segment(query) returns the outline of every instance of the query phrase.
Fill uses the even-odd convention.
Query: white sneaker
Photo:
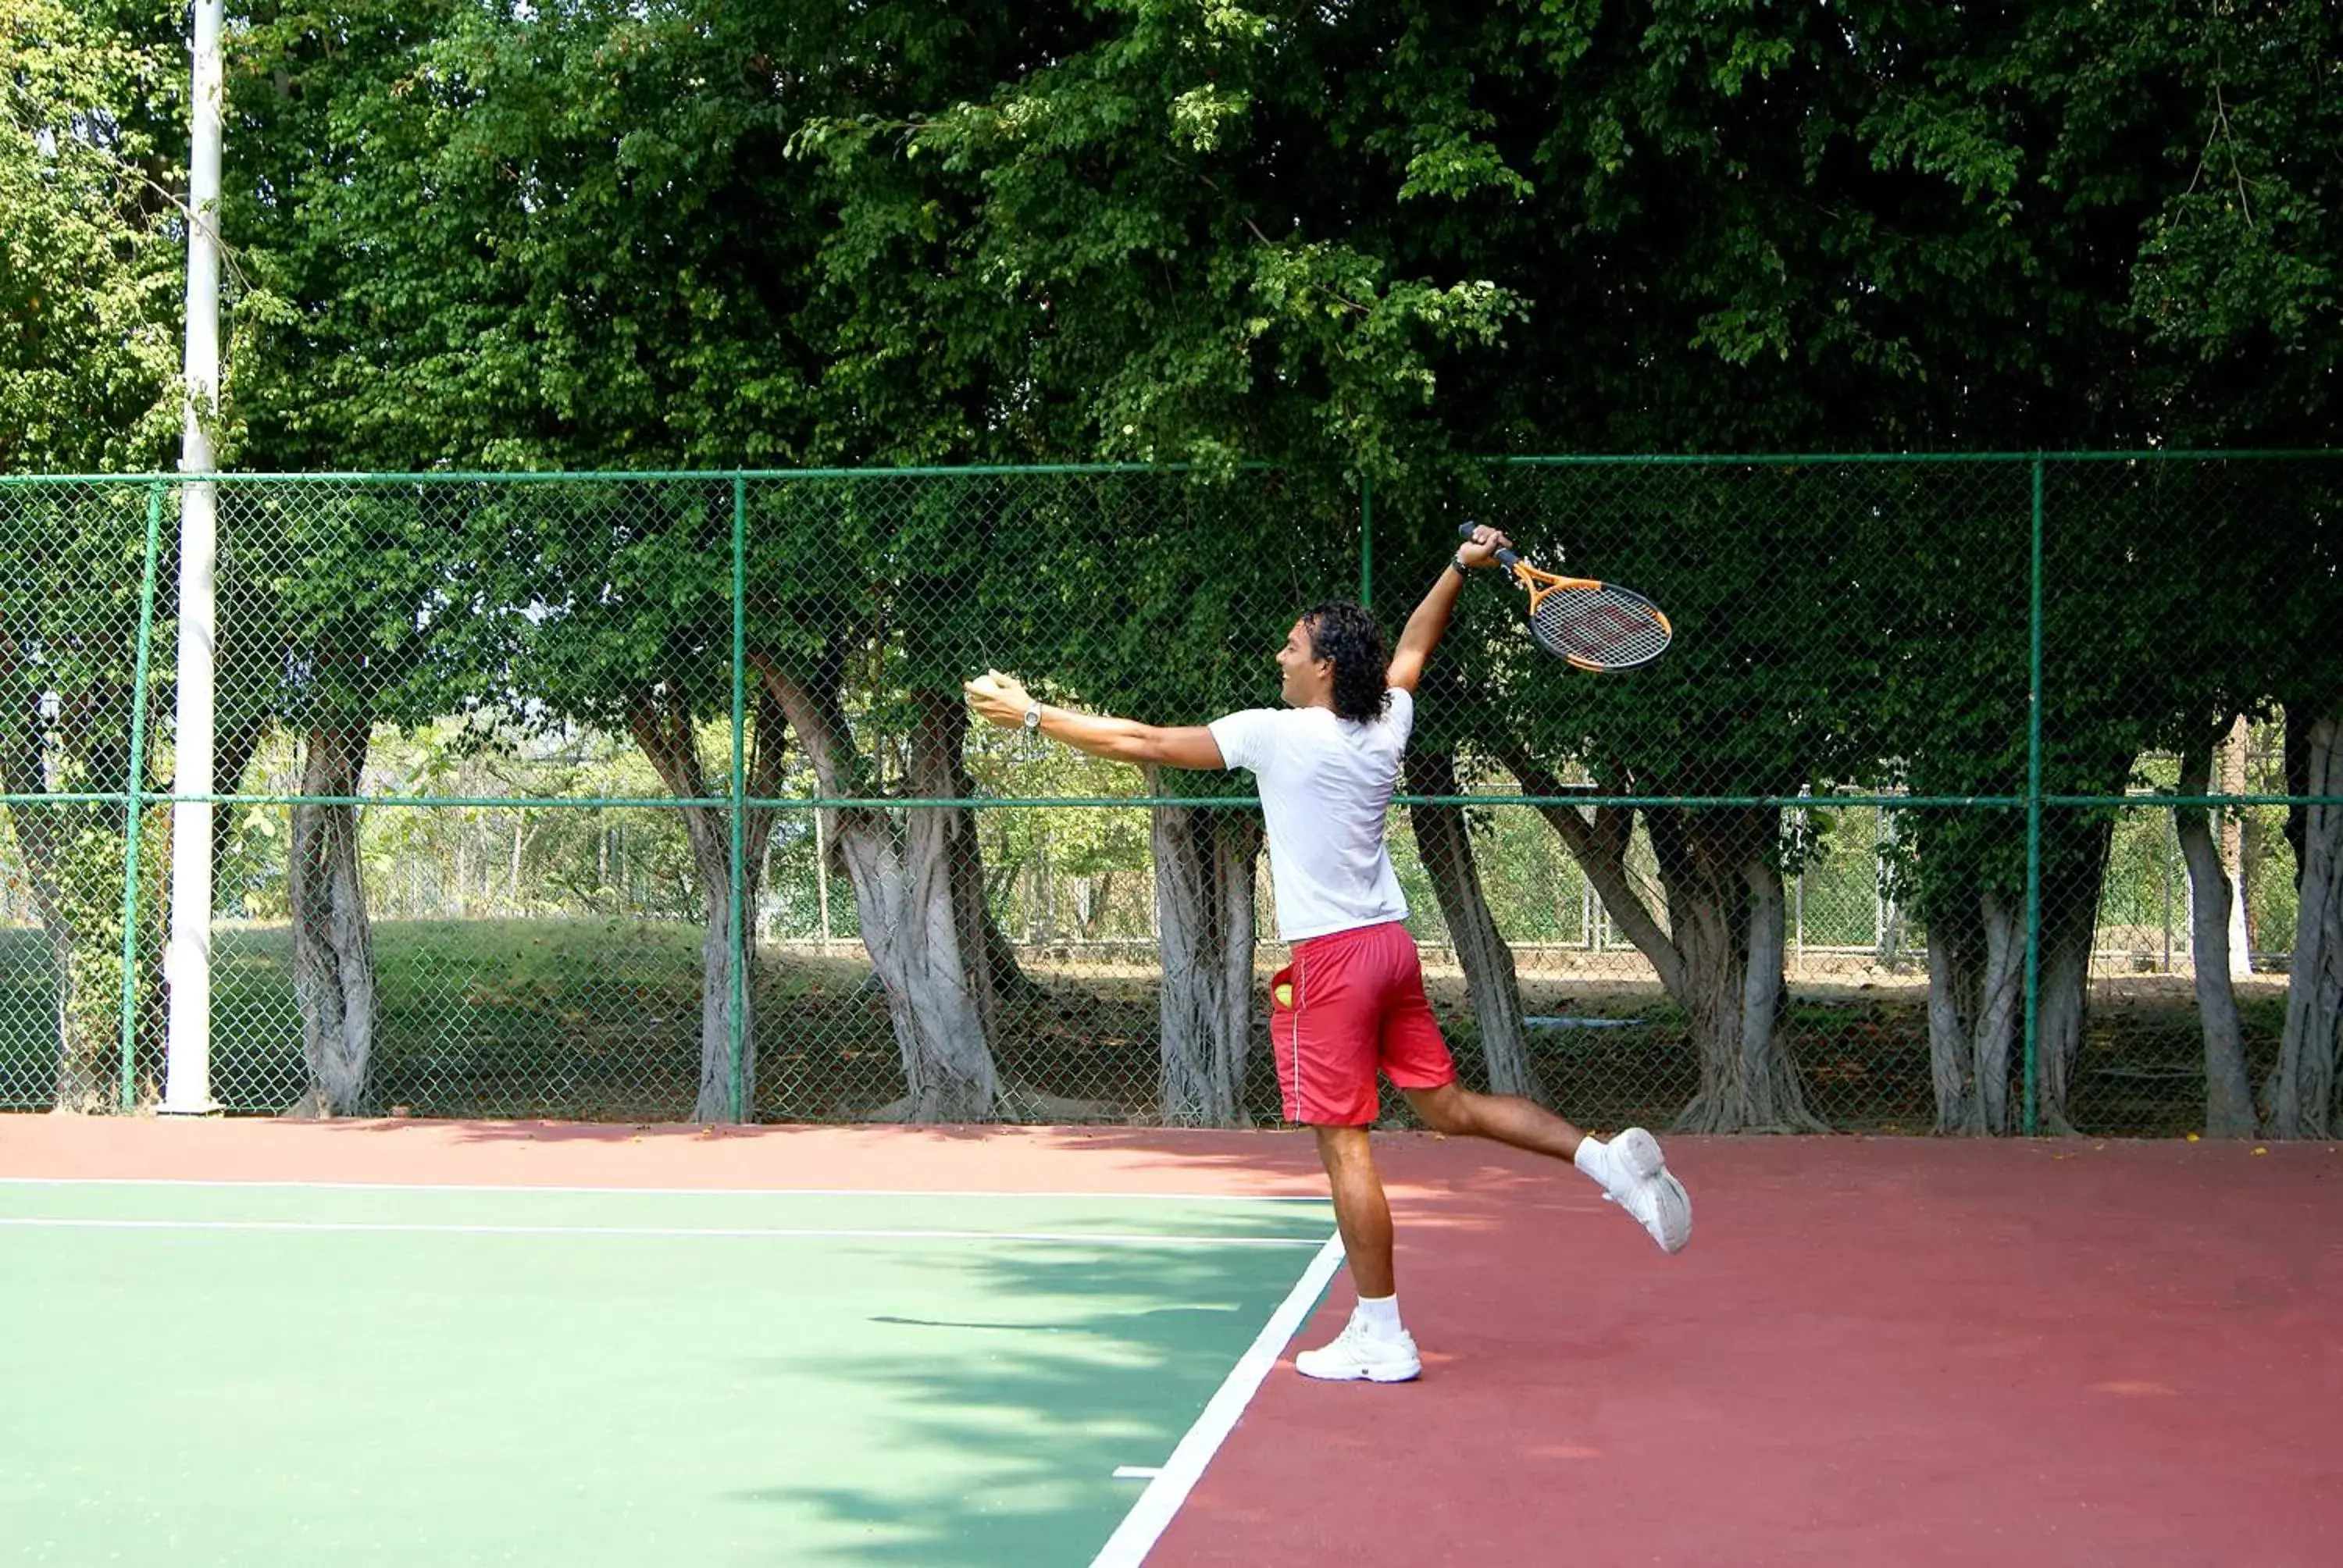
[[[1366,1381],[1389,1383],[1413,1380],[1421,1374],[1422,1363],[1413,1340],[1403,1330],[1393,1339],[1371,1332],[1354,1321],[1326,1346],[1297,1353],[1294,1365],[1302,1375],[1323,1381]]]
[[[1670,1255],[1681,1251],[1688,1242],[1693,1223],[1690,1199],[1682,1183],[1668,1171],[1657,1140],[1644,1129],[1630,1127],[1607,1142],[1606,1198],[1627,1211]]]

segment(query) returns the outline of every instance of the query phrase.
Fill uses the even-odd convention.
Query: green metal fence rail
[[[1534,651],[1493,574],[1473,583],[1427,682],[1392,837],[1442,1009],[1468,1073],[1601,1124],[1684,1118],[1693,1126],[2169,1133],[2215,1126],[2213,1079],[2254,1085],[2257,1125],[2282,1134],[2336,1124],[2336,1040],[2304,1038],[2343,955],[2296,952],[2303,892],[2328,887],[2343,796],[2302,784],[2343,714],[2343,454],[2157,452],[1503,457],[1437,493],[1254,465],[1227,476],[1131,465],[673,473],[219,476],[217,779],[178,791],[170,718],[176,476],[0,477],[0,1105],[136,1110],[160,1084],[161,808],[213,806],[218,1098],[230,1110],[608,1118],[1265,1121],[1276,1116],[1254,984],[1280,954],[1250,779],[1141,775],[966,721],[957,681],[990,665],[1021,671],[1048,697],[1173,724],[1275,701],[1270,656],[1308,603],[1354,593],[1394,628],[1449,557],[1459,517],[1497,521],[1535,558],[1633,583],[1671,608],[1679,645],[1650,672],[1566,678]],[[2247,943],[2217,984],[2198,960],[2203,832],[2246,890],[2223,918]]]

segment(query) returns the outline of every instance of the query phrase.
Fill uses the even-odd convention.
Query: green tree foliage
[[[239,96],[271,182],[249,192],[262,265],[302,300],[299,327],[273,341],[267,387],[251,398],[263,446],[347,467],[763,466],[970,455],[1016,368],[1005,359],[944,367],[900,345],[888,368],[850,362],[850,346],[885,337],[884,325],[853,318],[846,283],[832,284],[820,255],[838,202],[822,169],[783,155],[788,139],[812,116],[898,115],[1017,72],[1020,60],[1051,47],[1061,24],[1047,9],[886,5],[459,5],[286,14],[254,28]]]
[[[185,140],[175,96],[185,65],[168,14],[135,5],[106,6],[75,0],[23,0],[0,19],[0,472],[71,472],[155,467],[178,427],[179,305],[184,272],[178,164]]]
[[[1435,346],[1493,343],[1513,301],[1483,282],[1443,283],[1401,272],[1358,232],[1382,216],[1359,206],[1330,212],[1348,189],[1333,115],[1342,60],[1325,55],[1330,12],[1283,15],[1237,5],[1131,0],[1096,8],[1100,35],[1087,47],[906,122],[869,114],[817,122],[798,142],[848,178],[837,244],[908,226],[908,206],[950,190],[974,206],[956,285],[982,302],[988,352],[1021,367],[1033,391],[1019,397],[1020,431],[1053,447],[1151,460],[1313,455],[1387,472],[1412,444],[1405,426],[1433,395],[1427,356]],[[925,186],[862,176],[876,163],[937,166]]]

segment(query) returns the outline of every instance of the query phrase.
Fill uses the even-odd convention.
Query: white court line
[[[257,1189],[411,1192],[538,1193],[542,1194],[811,1198],[884,1198],[1257,1203],[1327,1203],[1323,1194],[1262,1194],[1082,1191],[786,1188],[702,1188],[360,1182],[279,1180],[0,1176],[0,1186],[73,1186]]]
[[[1118,1466],[1112,1473],[1112,1480],[1151,1480],[1162,1474],[1161,1467],[1132,1465]]]
[[[1279,1248],[1320,1246],[1315,1238],[1262,1236],[1164,1235],[867,1228],[615,1227],[611,1226],[178,1220],[114,1218],[0,1216],[0,1228],[327,1233],[393,1233],[521,1236],[584,1236],[611,1238],[698,1238],[778,1240],[947,1241],[1036,1243],[1060,1245]]]
[[[1275,1363],[1282,1350],[1300,1328],[1343,1258],[1339,1235],[1330,1236],[1292,1288],[1095,1558],[1091,1568],[1137,1568],[1150,1553]]]

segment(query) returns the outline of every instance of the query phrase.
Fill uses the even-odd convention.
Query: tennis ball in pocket
[[[1274,986],[1272,993],[1276,1005],[1289,1008],[1292,1005],[1293,989],[1290,982],[1281,982]]]

